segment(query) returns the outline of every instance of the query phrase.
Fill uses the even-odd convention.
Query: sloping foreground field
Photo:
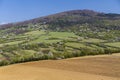
[[[0,69],[0,80],[120,80],[120,54],[116,54],[112,55],[106,55],[100,56],[82,57],[69,59],[63,60],[47,60],[43,61],[31,62],[26,63],[18,64],[2,67]]]

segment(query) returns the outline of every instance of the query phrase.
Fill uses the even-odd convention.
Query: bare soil
[[[48,60],[32,62],[25,63],[12,65],[7,66],[3,67],[0,67],[0,80],[120,80],[120,54],[116,54],[112,55],[105,55],[95,56],[81,57],[69,59],[61,60]]]

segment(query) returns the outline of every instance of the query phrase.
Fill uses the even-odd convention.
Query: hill
[[[120,52],[120,14],[107,13],[103,13],[97,12],[90,10],[73,10],[71,11],[67,11],[50,15],[47,16],[34,19],[21,22],[5,24],[6,25],[0,25],[0,65],[12,64],[22,62],[33,61],[47,59],[64,59],[74,57],[92,55],[109,54],[116,53]]]
[[[0,28],[4,28],[19,26],[24,27],[29,25],[27,24],[38,24],[38,23],[42,24],[46,24],[54,26],[57,25],[56,27],[57,27],[63,28],[67,26],[71,27],[69,26],[80,24],[78,25],[87,23],[93,25],[91,24],[96,24],[96,22],[100,24],[98,25],[102,25],[102,24],[104,25],[102,22],[108,21],[108,22],[110,25],[109,21],[116,21],[117,19],[119,22],[120,18],[120,14],[108,13],[101,13],[90,10],[70,10],[72,11],[67,11],[51,15],[43,17],[37,18],[31,20],[23,21],[24,22],[11,23],[3,25],[0,26]],[[53,28],[52,26],[50,29]],[[93,26],[96,27],[96,25]],[[112,22],[114,23],[116,22]],[[102,26],[98,26],[100,27]]]

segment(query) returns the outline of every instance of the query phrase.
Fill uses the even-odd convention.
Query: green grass
[[[61,39],[65,39],[71,37],[78,37],[78,36],[71,32],[50,32],[51,37],[60,38]]]
[[[90,39],[83,39],[82,43],[83,42],[91,42],[96,43],[105,42],[105,40],[98,39],[92,38],[88,38]]]
[[[50,43],[54,43],[59,42],[63,40],[68,39],[70,37],[77,37],[74,33],[66,32],[51,32],[47,35],[43,35],[41,36],[37,39],[33,41],[29,42],[30,43],[36,43],[41,42]],[[52,40],[49,38],[58,38],[56,39],[52,39]],[[50,40],[49,41],[49,39],[50,39]]]
[[[62,40],[46,40],[49,39],[50,36],[46,36],[48,35],[44,36],[46,35],[42,36],[35,40],[28,42],[31,43],[40,43],[38,42],[50,43],[60,42]]]
[[[13,41],[15,42],[3,43],[5,44],[0,44],[0,47],[3,47],[5,45],[13,45],[24,42],[22,41]]]
[[[105,43],[105,45],[112,46],[112,47],[116,47],[120,48],[120,42],[116,42],[112,43]]]
[[[90,47],[92,47],[98,49],[102,49],[104,48],[91,44],[90,43]]]
[[[37,52],[33,50],[21,50],[17,52],[21,55],[19,56],[28,57],[35,56],[33,55]]]
[[[45,34],[45,32],[44,31],[40,31],[36,30],[38,31],[33,31],[25,33],[25,35],[28,35],[35,36],[33,35],[37,36],[35,35]]]
[[[3,58],[4,56],[0,54],[0,58]]]
[[[80,48],[84,48],[95,49],[93,47],[87,46],[85,44],[73,42],[69,42],[65,44],[67,46],[80,49]]]

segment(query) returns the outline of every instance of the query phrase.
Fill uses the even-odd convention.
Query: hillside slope
[[[120,51],[120,14],[116,14],[108,13],[110,14],[105,13],[101,13],[90,10],[74,10],[70,11],[67,11],[47,16],[34,19],[16,23],[12,23],[0,26],[0,65],[4,65],[18,63],[32,61],[47,59],[64,59],[68,58],[81,56],[96,55],[106,54],[119,53]]]
[[[115,24],[110,24],[111,21],[114,21],[111,23],[116,23],[117,26],[118,23],[116,22],[120,21],[120,14],[107,13],[103,13],[97,12],[90,10],[70,10],[72,11],[67,11],[59,13],[58,13],[51,15],[43,17],[37,18],[34,19],[21,22],[14,23],[10,23],[5,25],[1,25],[0,28],[4,28],[19,26],[24,27],[29,25],[27,24],[38,24],[38,23],[42,24],[46,24],[54,26],[57,25],[56,27],[65,28],[63,27],[77,25],[77,24],[79,25],[87,23],[92,25],[93,24],[95,28],[97,26],[102,27],[100,26],[101,24],[103,28],[103,24],[105,27],[104,23],[107,22],[108,22],[111,26]],[[52,29],[54,29],[53,26]],[[50,28],[51,30],[51,27]]]

